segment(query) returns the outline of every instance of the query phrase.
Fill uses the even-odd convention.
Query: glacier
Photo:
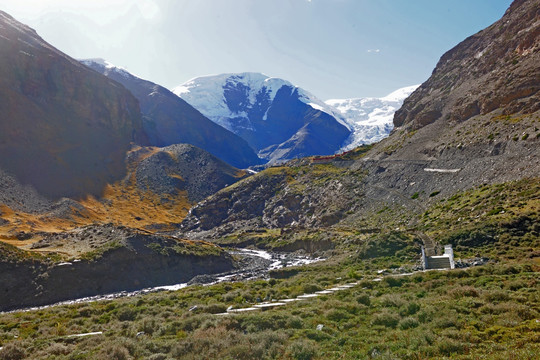
[[[399,109],[406,98],[420,86],[418,84],[401,88],[381,98],[371,97],[344,99],[334,99],[326,100],[325,103],[337,110],[348,125],[352,132],[340,151],[348,151],[358,146],[377,142],[388,136],[393,128],[393,117],[395,112]]]

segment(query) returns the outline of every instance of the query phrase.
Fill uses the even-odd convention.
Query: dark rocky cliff
[[[82,248],[98,244],[93,252],[88,254],[81,260],[59,263],[36,257],[31,258],[16,249],[0,243],[1,258],[0,263],[0,311],[33,306],[45,305],[61,301],[122,291],[132,291],[152,286],[169,285],[186,282],[197,275],[224,272],[234,268],[233,259],[218,247],[208,244],[191,243],[170,238],[142,233],[120,227],[109,226],[103,227],[97,226],[82,229],[72,237],[70,246]],[[35,246],[40,247],[54,246],[56,242],[69,235],[63,234],[52,234]]]

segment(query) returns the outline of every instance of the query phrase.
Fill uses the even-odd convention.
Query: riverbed
[[[318,257],[316,258],[305,255],[294,253],[281,253],[269,252],[264,250],[242,249],[233,249],[228,252],[233,256],[237,258],[239,266],[237,269],[224,273],[199,275],[195,277],[188,282],[184,283],[162,286],[151,287],[133,291],[124,291],[64,301],[48,305],[15,310],[9,312],[37,310],[56,306],[91,302],[98,301],[110,300],[161,291],[175,291],[193,285],[210,285],[222,282],[241,281],[262,278],[268,278],[270,270],[293,266],[301,266],[320,261],[325,259]]]

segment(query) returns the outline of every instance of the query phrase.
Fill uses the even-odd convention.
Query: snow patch
[[[461,169],[462,168],[452,169],[447,169],[429,168],[424,168],[424,171],[429,172],[446,173],[456,173],[460,171]]]
[[[324,111],[324,108],[321,106],[317,104],[313,103],[309,102],[311,103],[308,103],[308,105],[315,109],[320,111]]]
[[[127,79],[131,79],[135,78],[142,79],[130,72],[125,68],[115,65],[104,59],[100,58],[93,58],[91,59],[83,59],[78,61],[86,66],[90,67],[94,67],[96,66],[105,68],[106,70],[103,74],[107,76],[110,72],[115,72]]]

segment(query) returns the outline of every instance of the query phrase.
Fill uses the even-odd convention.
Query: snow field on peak
[[[264,87],[272,102],[279,88],[289,84],[285,81],[269,77],[263,74],[257,73],[241,73],[239,74],[224,74],[203,76],[194,78],[172,89],[173,93],[180,97],[193,106],[208,118],[222,126],[232,131],[232,127],[227,118],[236,117],[246,118],[247,114],[243,111],[237,112],[231,111],[227,105],[224,93],[227,86],[241,84],[249,89],[248,98],[250,107],[256,104],[256,96]]]
[[[414,92],[420,85],[421,84],[416,84],[418,85],[414,85],[398,89],[384,97],[381,98],[382,101],[398,101],[402,103],[404,100],[406,98]]]
[[[335,118],[340,123],[352,131],[352,129],[342,116],[340,112],[335,109],[305,90],[296,86],[285,80],[278,78],[270,77],[261,73],[246,72],[237,74],[233,73],[203,76],[192,79],[179,86],[176,87],[171,91],[192,105],[213,121],[223,126],[227,127],[225,117],[243,117],[244,114],[234,112],[230,110],[226,103],[224,92],[227,86],[242,84],[249,90],[247,99],[251,107],[256,106],[257,95],[264,91],[267,95],[271,105],[278,91],[284,86],[290,87],[293,91],[297,90],[300,100],[315,109],[327,113]],[[262,119],[266,121],[266,114]]]

